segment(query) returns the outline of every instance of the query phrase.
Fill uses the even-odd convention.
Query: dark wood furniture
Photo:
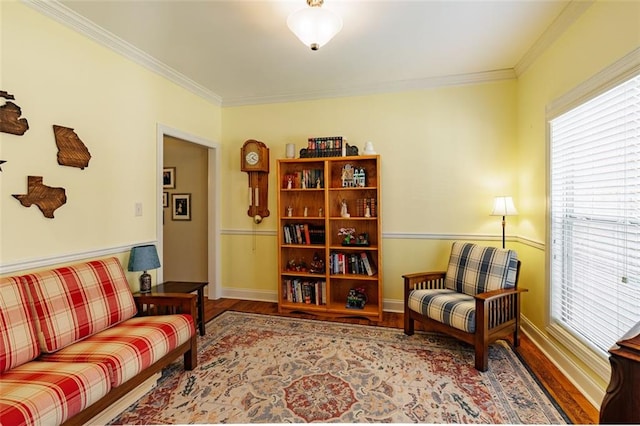
[[[423,315],[410,309],[408,304],[410,292],[416,289],[445,289],[445,271],[418,273],[403,275],[404,281],[404,332],[408,335],[414,335],[414,320],[420,321],[424,330],[445,333],[474,346],[475,352],[475,368],[480,371],[486,371],[488,367],[488,345],[513,333],[513,347],[519,346],[520,340],[519,332],[520,324],[520,294],[529,290],[517,288],[521,263],[518,259],[515,287],[491,291],[475,295],[475,302],[476,326],[475,333],[469,333],[455,328]]]
[[[145,293],[145,295],[153,295],[169,293],[178,293],[185,294],[197,292],[197,298],[196,302],[197,312],[197,317],[194,317],[198,329],[201,336],[205,336],[204,303],[204,287],[208,285],[208,282],[198,282],[176,281],[166,281],[152,288],[151,293]],[[137,296],[143,293],[136,293]]]
[[[640,321],[610,349],[611,378],[605,396],[601,405],[599,423],[604,424],[640,424]]]
[[[83,425],[155,374],[173,362],[181,355],[183,356],[185,370],[191,370],[197,366],[197,334],[190,339],[167,354],[149,367],[119,386],[111,389],[109,393],[83,411],[70,418],[62,424],[65,426]],[[149,293],[141,294],[134,294],[134,301],[138,310],[138,316],[151,315],[161,312],[190,314],[193,318],[196,313],[196,296],[191,294],[177,294],[153,295]]]

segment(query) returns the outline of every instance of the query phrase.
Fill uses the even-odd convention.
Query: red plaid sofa
[[[151,308],[132,295],[122,267],[117,258],[109,258],[18,276],[0,278],[0,425],[40,425],[83,424],[183,354],[186,369],[190,370],[197,365],[197,340],[194,323],[195,313],[195,295],[169,295],[165,298],[154,296]],[[170,307],[171,314],[136,317],[136,313],[148,313],[163,306]]]

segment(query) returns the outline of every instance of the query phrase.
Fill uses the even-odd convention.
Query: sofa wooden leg
[[[191,348],[189,351],[185,352],[183,357],[185,370],[193,370],[197,365],[197,338],[194,336],[191,341]]]

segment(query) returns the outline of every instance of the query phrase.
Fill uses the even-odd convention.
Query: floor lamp
[[[506,216],[510,216],[517,215],[517,211],[514,205],[512,197],[508,196],[501,196],[499,197],[495,197],[494,201],[493,210],[491,214],[493,216],[502,216],[502,248],[505,248],[505,234]]]

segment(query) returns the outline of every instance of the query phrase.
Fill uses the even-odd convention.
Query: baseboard
[[[278,303],[278,293],[271,290],[259,290],[243,288],[236,288],[222,287],[222,298],[238,299],[247,300],[269,302]]]
[[[597,383],[583,370],[577,367],[572,360],[566,356],[561,347],[551,340],[525,317],[521,317],[521,327],[522,331],[561,372],[585,397],[594,407],[599,408],[605,394],[606,390]]]
[[[144,382],[127,394],[96,416],[91,419],[86,425],[103,425],[107,424],[148,392],[155,388],[161,376],[160,371],[150,377]]]

